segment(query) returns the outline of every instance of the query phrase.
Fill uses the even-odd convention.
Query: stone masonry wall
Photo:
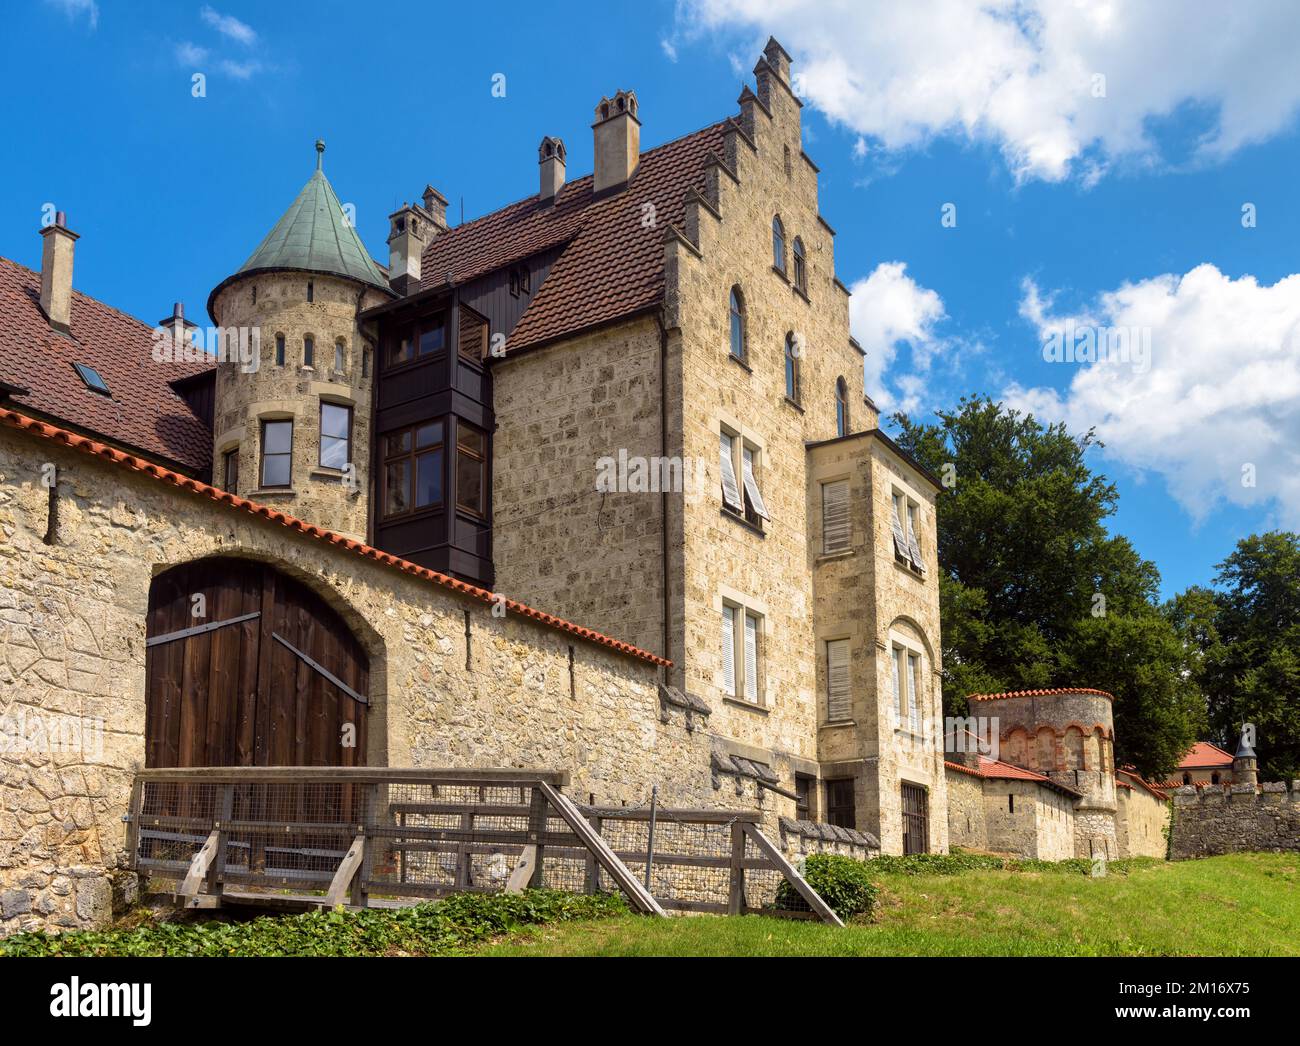
[[[1220,789],[1181,787],[1174,792],[1170,855],[1174,860],[1248,851],[1300,850],[1300,780],[1291,782],[1290,789],[1282,782],[1263,783],[1258,792],[1248,785],[1232,785]]]
[[[664,804],[753,807],[753,797],[731,803],[714,788],[706,731],[686,729],[684,711],[660,703],[656,667],[517,615],[495,618],[486,604],[259,517],[29,434],[3,427],[0,440],[0,723],[20,714],[32,720],[103,724],[102,753],[0,752],[0,933],[30,927],[102,925],[109,912],[113,871],[123,864],[124,814],[133,774],[145,759],[145,619],[151,577],[174,565],[212,555],[244,555],[270,562],[314,589],[344,615],[370,657],[370,765],[534,767],[569,771],[574,797],[611,805],[643,803],[656,782]],[[46,462],[58,466],[59,525],[55,544],[46,546],[47,492],[39,481]],[[472,614],[471,662],[466,667],[465,610]],[[570,649],[575,659],[571,693]]]
[[[1117,788],[1116,834],[1120,857],[1146,856],[1164,858],[1168,849],[1167,831],[1170,817],[1170,802],[1161,800],[1141,787]]]
[[[949,846],[975,850],[989,850],[988,832],[982,780],[971,774],[949,768],[945,771],[947,779],[948,825]]]

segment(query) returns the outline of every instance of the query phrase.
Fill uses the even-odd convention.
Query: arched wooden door
[[[368,660],[364,650],[338,613],[307,587],[266,565],[244,559],[214,558],[179,566],[155,578],[151,586],[147,622],[146,673],[146,766],[151,767],[237,766],[352,766],[365,764]]]

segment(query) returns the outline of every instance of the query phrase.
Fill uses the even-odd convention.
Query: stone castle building
[[[123,844],[122,812],[139,766],[268,765],[516,766],[565,770],[582,800],[643,803],[655,783],[669,804],[760,807],[790,847],[821,840],[856,853],[943,851],[954,841],[1029,850],[1018,827],[998,827],[984,798],[1010,786],[979,765],[946,768],[940,736],[940,633],[935,521],[938,482],[880,431],[834,261],[834,231],[818,211],[818,169],[804,151],[788,54],[771,40],[730,117],[644,151],[637,95],[620,90],[595,106],[593,173],[569,181],[562,138],[541,139],[538,193],[453,229],[432,185],[389,217],[387,266],[372,259],[325,175],[320,142],[313,175],[252,255],[209,295],[218,358],[194,350],[182,306],[152,327],[72,289],[76,237],[62,215],[44,230],[40,272],[0,258],[0,714],[11,743],[0,754],[0,929],[102,922]],[[1025,732],[1008,739],[1036,767],[1041,719],[1066,732],[1083,723],[1083,761],[1043,770],[1043,810],[1072,809],[1043,851],[1122,850],[1108,706],[1078,692],[1087,710],[997,702]],[[50,742],[69,722],[93,733],[91,748]],[[949,790],[984,817],[956,832]],[[356,726],[357,745],[339,744],[341,728]]]

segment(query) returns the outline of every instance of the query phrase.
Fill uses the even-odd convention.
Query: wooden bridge
[[[752,811],[577,806],[563,793],[563,773],[517,770],[265,767],[147,769],[137,773],[127,816],[127,846],[131,868],[147,878],[173,881],[175,894],[187,907],[210,908],[226,904],[256,904],[290,908],[348,906],[389,908],[465,891],[518,891],[527,887],[589,892],[616,888],[637,911],[661,917],[669,910],[723,914],[761,913],[841,922],[759,828],[761,813]]]

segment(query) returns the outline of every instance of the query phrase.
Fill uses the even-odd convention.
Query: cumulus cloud
[[[1076,175],[1087,185],[1096,182],[1116,160],[1152,166],[1162,162],[1151,123],[1180,112],[1195,111],[1200,131],[1191,151],[1201,161],[1221,158],[1288,128],[1300,102],[1300,64],[1294,61],[1300,30],[1291,0],[1269,0],[1216,8],[1213,17],[1198,17],[1180,0],[1074,3],[1055,0],[761,0],[678,0],[675,34],[683,40],[706,33],[744,36],[753,53],[771,31],[794,56],[804,97],[830,119],[888,150],[908,149],[944,134],[997,145],[1017,179],[1058,181]]]
[[[251,27],[233,16],[224,15],[205,5],[200,11],[200,16],[205,23],[224,36],[244,45],[251,45],[257,41],[257,34]]]
[[[61,10],[71,20],[85,20],[89,28],[93,30],[98,26],[99,10],[96,0],[46,0],[46,3]]]
[[[208,53],[207,49],[188,41],[184,41],[177,46],[175,51],[178,63],[184,66],[196,65],[204,61],[207,57]]]
[[[905,262],[893,261],[879,264],[871,274],[850,286],[850,329],[867,354],[864,362],[866,390],[883,410],[917,411],[921,406],[926,383],[924,379],[935,354],[946,342],[934,329],[946,315],[943,301],[938,293],[919,284],[907,274]],[[909,346],[911,370],[894,374],[899,347]],[[887,375],[892,385],[886,384]]]
[[[1078,368],[1064,387],[1011,385],[1003,395],[1007,402],[1047,420],[1064,420],[1075,431],[1096,427],[1109,456],[1139,470],[1161,474],[1172,494],[1194,519],[1201,520],[1218,505],[1271,506],[1281,526],[1300,527],[1300,274],[1293,274],[1267,287],[1248,275],[1235,279],[1204,263],[1183,275],[1163,274],[1104,293],[1085,309],[1057,315],[1052,296],[1026,280],[1020,313],[1036,327],[1044,346],[1055,343],[1062,331],[1074,330],[1076,344],[1083,344],[1082,333],[1092,327],[1099,344],[1107,340],[1104,328],[1150,339],[1150,369],[1120,360],[1053,365]]]

